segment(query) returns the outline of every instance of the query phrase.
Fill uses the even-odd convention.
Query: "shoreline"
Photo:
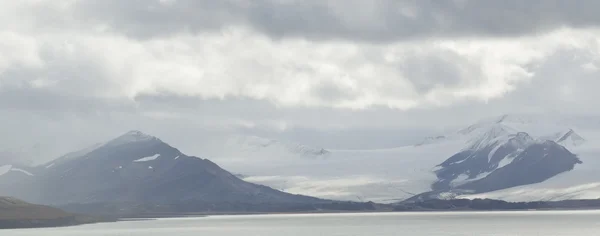
[[[397,211],[323,211],[301,212],[232,212],[210,213],[187,213],[183,214],[177,213],[169,213],[152,215],[136,216],[129,216],[121,217],[116,221],[142,221],[175,218],[198,218],[216,216],[256,216],[279,215],[306,215],[325,214],[329,215],[344,214],[367,214],[390,213],[482,213],[505,212],[550,212],[554,211],[558,212],[575,211],[600,211],[600,208],[555,208],[551,209],[502,209],[488,210],[468,209],[446,210],[437,210],[433,209],[427,210]]]

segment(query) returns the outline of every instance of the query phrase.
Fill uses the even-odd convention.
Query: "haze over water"
[[[195,218],[177,218],[142,221],[129,221],[62,228],[42,229],[6,230],[0,231],[2,236],[77,236],[81,235],[100,236],[143,236],[175,235],[182,236],[210,235],[229,236],[237,235],[254,236],[277,236],[281,235],[290,236],[318,235],[337,236],[367,236],[376,235],[380,236],[407,235],[440,236],[444,235],[461,236],[465,235],[490,236],[541,235],[570,236],[588,236],[597,235],[600,230],[600,211],[532,211],[530,212],[463,212],[433,213],[393,213],[329,214],[273,215],[225,216],[215,216]]]

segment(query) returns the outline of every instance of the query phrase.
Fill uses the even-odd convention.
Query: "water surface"
[[[223,236],[243,235],[248,236],[303,236],[307,235],[348,236],[374,236],[418,235],[428,236],[445,235],[460,236],[464,235],[491,236],[541,235],[572,236],[595,236],[600,235],[600,211],[535,211],[530,212],[459,212],[437,213],[382,213],[273,215],[227,216],[217,216],[194,218],[175,218],[144,221],[132,221],[98,224],[64,228],[40,229],[0,230],[0,235],[5,236],[78,236],[82,235],[99,236],[157,236],[161,235],[176,236],[218,235]]]

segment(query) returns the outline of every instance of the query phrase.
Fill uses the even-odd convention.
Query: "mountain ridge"
[[[13,185],[21,189],[20,191],[13,191],[18,197],[38,203],[57,205],[120,203],[169,204],[176,202],[232,203],[257,204],[299,204],[326,203],[331,201],[310,197],[286,193],[264,186],[246,182],[228,172],[209,160],[187,155],[157,138],[138,131],[130,131],[92,150],[88,150],[70,158],[60,158],[37,168],[36,178]]]

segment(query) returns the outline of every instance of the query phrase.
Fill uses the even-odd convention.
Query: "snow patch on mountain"
[[[556,201],[569,200],[592,199],[596,199],[600,198],[600,182],[589,183],[570,186],[565,186],[564,188],[542,187],[536,187],[537,184],[525,186],[522,186],[485,193],[468,195],[461,195],[456,198],[473,199],[482,198],[495,199],[514,202],[535,201]]]
[[[132,161],[135,162],[146,162],[156,160],[159,156],[160,158],[160,154],[156,154],[154,155],[145,157]]]
[[[511,163],[518,155],[524,151],[523,149],[520,149],[515,152],[516,153],[509,154],[503,158],[502,159],[499,163],[498,161],[497,168],[495,169],[499,169],[502,168],[507,165]]]
[[[18,168],[11,168],[10,171],[20,172],[29,176],[34,176],[34,174],[32,174],[32,173],[22,169]]]
[[[484,172],[486,173],[481,173],[479,174],[475,177],[474,178],[470,178],[470,176],[466,174],[461,174],[455,179],[450,182],[450,186],[453,188],[455,188],[468,183],[478,180],[482,179],[488,176],[491,172]]]
[[[499,124],[496,124],[489,127],[487,131],[475,136],[474,138],[470,140],[470,143],[467,149],[472,150],[479,150],[490,146],[495,145],[503,144],[510,141],[512,137],[511,135],[519,132],[507,126]],[[526,135],[521,134],[522,137]]]

